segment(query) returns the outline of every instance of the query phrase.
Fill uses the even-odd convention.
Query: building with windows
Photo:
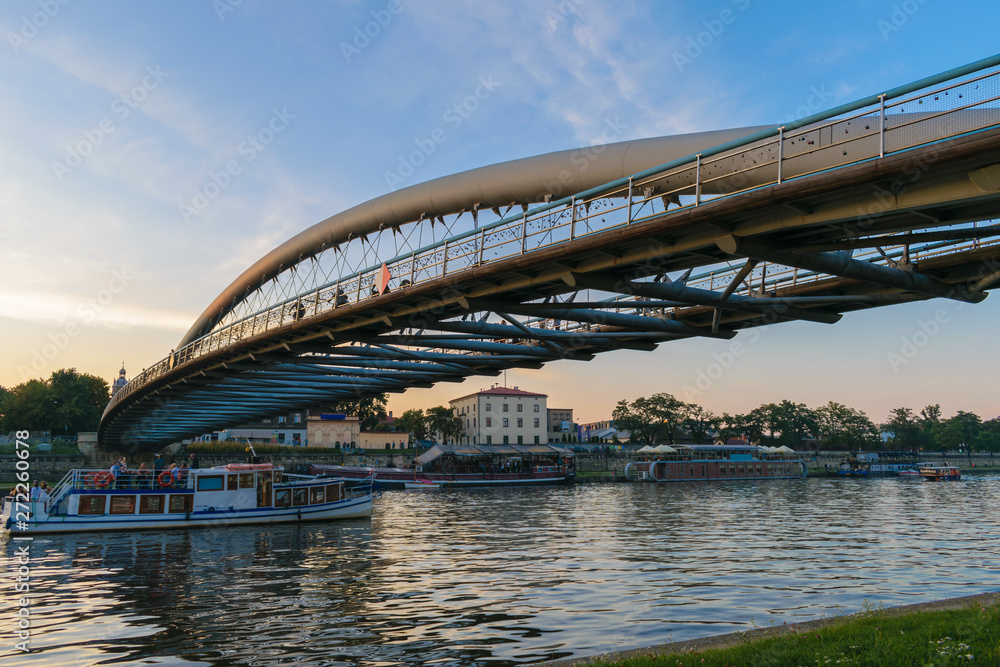
[[[200,437],[201,441],[235,441],[244,442],[248,440],[253,444],[272,444],[286,446],[304,446],[307,435],[307,429],[303,417],[303,413],[297,412],[247,423]]]
[[[459,441],[463,444],[546,444],[548,440],[548,424],[547,395],[524,391],[517,387],[511,388],[494,386],[488,389],[450,401],[450,406],[455,416],[462,420],[464,431]]]
[[[573,420],[573,409],[548,408],[547,413],[547,431],[548,442],[553,443],[568,442],[577,439],[577,427]]]

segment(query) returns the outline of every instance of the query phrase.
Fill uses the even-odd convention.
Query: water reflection
[[[384,494],[371,521],[260,528],[226,528],[202,531],[37,537],[33,547],[32,656],[11,656],[9,645],[0,649],[3,664],[89,665],[110,660],[124,664],[440,664],[444,665],[515,664],[706,635],[857,610],[865,601],[897,604],[995,590],[998,578],[995,506],[1000,495],[1000,475],[986,475],[943,485],[918,481],[814,479],[717,484],[611,485]]]

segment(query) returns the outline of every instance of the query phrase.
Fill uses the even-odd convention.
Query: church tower
[[[126,370],[124,367],[124,360],[123,365],[119,372],[119,377],[113,382],[111,394],[113,396],[121,389],[127,384],[126,374]]]

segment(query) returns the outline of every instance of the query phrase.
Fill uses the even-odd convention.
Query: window
[[[325,487],[320,486],[318,487],[310,487],[310,504],[320,504],[325,502]]]
[[[538,412],[540,411],[540,407],[539,404],[535,403],[533,407],[533,411],[537,413]]]
[[[128,496],[117,496],[111,496],[110,514],[134,514],[136,505],[136,496],[132,495]]]
[[[509,436],[505,435],[503,437],[503,444],[509,444]]]
[[[308,504],[308,488],[299,488],[293,490],[293,506],[302,506]]]
[[[140,497],[140,514],[159,514],[164,512],[164,504],[165,496],[161,495],[144,495]]]
[[[287,507],[291,506],[291,491],[288,489],[283,489],[281,490],[276,490],[274,496],[274,507]]]
[[[467,419],[466,422],[466,428],[469,428],[470,424],[470,420]]]
[[[172,494],[169,498],[168,512],[173,513],[186,513],[191,511],[193,503],[193,494]]]
[[[507,418],[503,418],[502,421],[502,426],[504,427],[508,427],[509,425],[509,419]]]
[[[523,426],[523,418],[517,418],[517,426],[518,428],[522,428]]]
[[[508,412],[509,410],[509,405],[505,403],[504,403],[502,407],[502,411],[504,412]]]
[[[106,500],[107,496],[101,495],[80,495],[78,514],[83,515],[103,515],[105,511]]]
[[[485,406],[485,411],[491,411],[491,403],[486,403]]]
[[[341,484],[331,484],[326,487],[326,502],[334,502],[340,500],[341,492]]]
[[[485,444],[492,444],[492,437],[491,435],[487,435]]]
[[[228,490],[238,490],[238,474],[229,474],[228,477],[228,487],[227,485]]]
[[[485,426],[487,427],[491,427],[492,423],[491,425],[492,419],[489,417],[488,416],[485,420]]]
[[[219,491],[224,489],[225,476],[221,475],[204,476],[200,475],[197,478],[197,491]]]
[[[519,404],[521,403],[517,404],[517,412],[523,412],[523,404]]]
[[[539,440],[539,436],[535,435],[537,436],[534,436],[534,444],[540,444]]]
[[[517,444],[523,444],[523,436],[519,435],[518,437],[517,435]]]
[[[475,428],[476,428],[476,418],[473,418],[472,423],[472,427]]]
[[[534,427],[536,428],[540,427],[540,420],[537,418],[535,418],[534,421]]]
[[[239,485],[240,489],[247,488],[253,488],[255,484],[255,479],[254,481],[255,473],[239,473]]]

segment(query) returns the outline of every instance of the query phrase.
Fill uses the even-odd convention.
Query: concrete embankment
[[[539,663],[548,667],[562,667],[579,666],[602,662],[618,661],[630,658],[683,654],[714,649],[723,649],[759,640],[814,631],[860,616],[864,613],[852,614],[797,623],[762,628],[678,642],[674,642],[585,657]],[[1000,591],[975,595],[880,609],[880,615],[899,616],[919,612],[964,609],[976,606],[989,607],[1000,604]]]

